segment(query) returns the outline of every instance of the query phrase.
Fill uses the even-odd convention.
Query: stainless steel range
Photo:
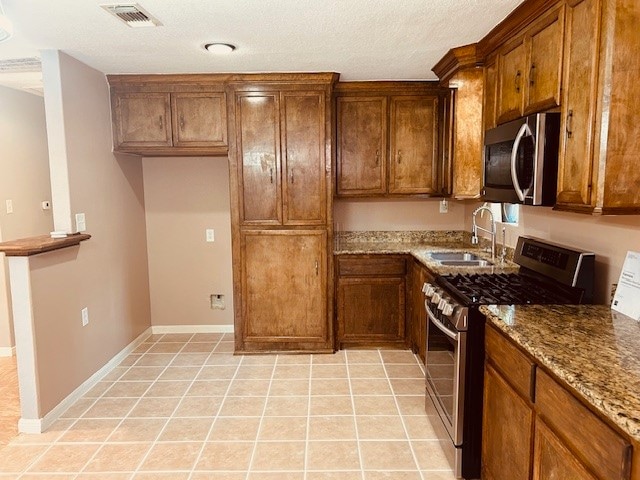
[[[480,478],[484,355],[484,339],[485,317],[478,310],[479,305],[498,304],[566,304],[591,303],[593,299],[594,254],[528,237],[519,237],[513,260],[521,267],[518,274],[443,275],[436,279],[436,285],[425,283],[423,289],[428,320],[427,333],[426,376],[427,401],[433,403],[449,434],[451,442],[444,446],[449,455],[457,478],[473,479]]]

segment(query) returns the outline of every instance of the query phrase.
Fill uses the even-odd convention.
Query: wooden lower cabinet
[[[331,327],[327,313],[327,236],[325,230],[250,230],[241,232],[241,247],[244,254],[241,261],[242,323],[241,342],[237,351],[247,352],[256,351],[333,351],[333,343]]]
[[[525,359],[529,362],[534,362],[505,336],[488,324],[487,331],[483,418],[482,471],[484,480],[510,480],[514,479],[555,480],[626,480],[639,478],[631,475],[633,444],[631,440],[608,425],[606,421],[587,407],[572,391],[555,380],[539,366],[530,372],[534,388],[529,397],[524,392],[523,374],[527,369],[513,368],[514,359]],[[637,472],[640,454],[636,451],[634,468]]]
[[[408,330],[411,336],[411,345],[413,352],[417,354],[424,364],[425,361],[426,351],[426,335],[427,317],[425,307],[425,297],[422,288],[425,282],[434,283],[435,279],[434,275],[417,261],[413,259],[410,275],[410,288],[407,299],[410,299],[409,308],[409,326]]]
[[[533,434],[534,413],[531,407],[489,363],[485,370],[484,402],[483,409],[482,469],[483,479],[497,480],[526,479],[530,478],[531,466],[531,442]]]
[[[373,256],[348,255],[337,258],[337,306],[336,310],[337,324],[337,348],[351,347],[384,346],[405,347],[405,333],[406,261],[404,257],[387,255]]]

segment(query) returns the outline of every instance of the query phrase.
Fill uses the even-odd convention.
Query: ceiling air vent
[[[113,5],[99,5],[105,10],[118,18],[130,27],[134,28],[147,27],[154,27],[163,25],[154,17],[137,4],[115,4]]]
[[[28,57],[26,58],[17,58],[0,60],[0,74],[5,73],[16,73],[41,72],[41,62],[39,58],[35,57]]]

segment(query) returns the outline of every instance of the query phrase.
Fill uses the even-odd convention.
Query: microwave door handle
[[[524,202],[525,198],[525,195],[521,188],[517,175],[516,167],[517,155],[522,138],[526,135],[532,135],[532,132],[528,125],[529,124],[524,123],[521,127],[515,139],[514,144],[512,149],[511,160],[511,174],[513,185],[517,195],[521,202]]]

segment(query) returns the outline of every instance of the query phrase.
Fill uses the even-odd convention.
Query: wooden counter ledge
[[[90,239],[92,235],[81,233],[71,234],[64,238],[52,238],[48,235],[43,235],[10,241],[0,243],[0,252],[4,252],[6,256],[30,256],[78,245],[83,241]]]

